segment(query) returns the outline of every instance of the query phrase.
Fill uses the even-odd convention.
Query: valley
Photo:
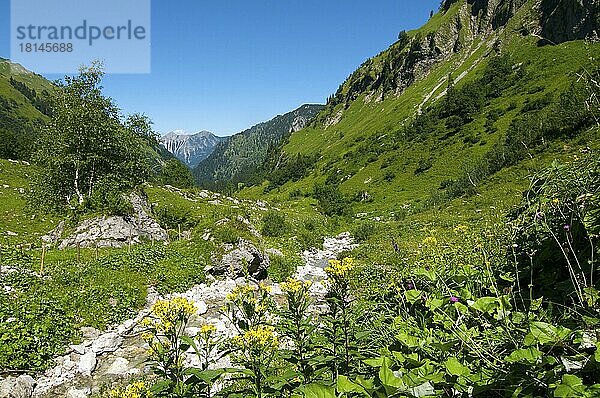
[[[600,395],[599,243],[600,235],[600,4],[594,0],[446,0],[421,28],[402,32],[390,47],[362,63],[322,105],[307,104],[227,138],[205,131],[193,134],[176,131],[159,138],[144,114],[125,115],[103,92],[103,69],[95,63],[55,84],[6,60],[0,60],[0,398],[299,397],[312,398],[391,397],[595,397]]]

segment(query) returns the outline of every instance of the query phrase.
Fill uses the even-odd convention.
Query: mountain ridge
[[[160,139],[161,145],[168,151],[180,160],[190,168],[194,168],[203,160],[210,155],[218,143],[226,138],[217,136],[211,132],[205,130],[195,133],[187,133],[181,130],[175,130],[163,135]]]
[[[324,106],[317,104],[305,104],[294,110],[277,116],[268,121],[260,123],[230,137],[219,143],[212,154],[199,164],[194,170],[194,174],[198,183],[214,187],[232,182],[246,182],[248,176],[254,172],[256,167],[262,164],[270,147],[278,145],[281,140],[286,134],[301,130],[309,123]]]

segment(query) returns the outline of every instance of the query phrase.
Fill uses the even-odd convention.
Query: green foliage
[[[83,251],[80,264],[74,259],[65,259],[65,255],[61,253],[62,259],[57,262],[54,257],[60,253],[48,252],[43,277],[31,269],[39,268],[39,253],[32,257],[26,252],[22,255],[20,250],[8,250],[3,247],[0,259],[0,284],[11,287],[10,291],[0,291],[0,320],[0,368],[18,370],[42,370],[51,365],[53,359],[64,351],[65,346],[78,338],[78,329],[82,326],[90,326],[101,330],[108,326],[132,317],[144,306],[147,286],[153,286],[162,294],[185,290],[204,280],[205,255],[199,248],[191,249],[184,246],[167,248],[163,247],[140,246],[129,251],[121,250],[94,259],[93,251]],[[7,267],[14,268],[15,272],[5,272]]]
[[[278,282],[283,282],[288,278],[293,276],[296,271],[298,266],[302,266],[303,262],[301,258],[296,256],[283,256],[272,255],[270,258],[270,264],[268,270],[268,275],[273,281]]]
[[[598,254],[598,233],[600,229],[600,164],[597,151],[591,151],[565,165],[556,162],[533,179],[530,190],[526,192],[521,208],[510,217],[514,223],[515,255],[519,261],[524,283],[528,283],[535,292],[530,293],[536,295],[538,291],[546,297],[559,302],[568,302],[570,296],[581,305],[586,301],[585,289],[594,287],[594,282],[600,278],[597,262]],[[535,279],[529,280],[528,275],[535,275]]]
[[[277,237],[281,236],[285,233],[287,228],[285,219],[284,215],[279,212],[275,211],[268,211],[262,218],[262,234],[269,237]]]
[[[175,158],[172,158],[167,160],[162,168],[160,178],[161,184],[170,185],[175,187],[184,189],[193,187],[195,183],[193,175],[190,169],[183,164],[182,162]]]
[[[327,183],[316,184],[314,188],[314,196],[318,201],[319,205],[319,209],[324,215],[331,216],[339,216],[351,214],[351,206],[350,202],[342,193],[339,188],[339,185],[334,183],[326,182]]]
[[[95,207],[104,195],[96,195],[97,190],[112,191],[121,191],[134,187],[148,179],[150,175],[150,168],[145,151],[153,134],[150,128],[150,122],[144,116],[134,115],[124,122],[120,118],[119,111],[110,98],[103,97],[100,84],[103,74],[99,64],[94,64],[90,67],[82,70],[78,76],[68,76],[60,83],[53,101],[52,117],[41,134],[34,160],[40,169],[32,198],[36,203],[56,210],[73,209],[85,206],[85,202],[95,195]],[[106,188],[106,183],[110,183],[110,189]]]
[[[177,230],[180,228],[187,228],[194,227],[198,222],[192,214],[190,208],[179,204],[168,204],[166,205],[156,207],[153,211],[159,223],[167,229]]]
[[[366,221],[360,223],[353,231],[352,235],[357,242],[361,243],[366,241],[375,233],[376,229],[376,224],[370,221]]]

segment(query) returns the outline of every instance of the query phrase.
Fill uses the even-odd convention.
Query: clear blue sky
[[[423,24],[428,18],[430,10],[437,10],[440,0],[233,0],[227,1],[185,0],[153,0],[152,5],[152,73],[147,75],[108,75],[104,83],[105,93],[113,98],[126,113],[143,112],[154,121],[156,130],[163,133],[176,129],[191,131],[208,130],[220,135],[229,135],[307,103],[323,103],[356,67],[394,42],[400,29],[410,30]],[[9,58],[9,0],[0,0],[0,57]]]

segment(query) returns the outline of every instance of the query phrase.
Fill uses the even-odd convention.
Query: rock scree
[[[146,306],[133,318],[111,327],[103,332],[88,327],[82,328],[83,343],[75,345],[70,345],[65,354],[55,359],[55,366],[36,378],[26,375],[15,377],[11,376],[0,380],[0,398],[87,398],[115,382],[122,382],[151,373],[146,364],[148,345],[141,337],[141,321],[150,314],[150,307],[159,299],[180,296],[186,298],[194,303],[198,311],[191,319],[185,333],[193,337],[197,334],[201,325],[208,323],[215,325],[218,333],[225,337],[232,337],[236,333],[234,328],[225,317],[219,313],[219,309],[225,302],[227,295],[237,286],[255,282],[242,277],[235,277],[235,273],[225,273],[225,278],[208,284],[202,283],[181,294],[174,294],[161,297],[154,289],[149,289]],[[295,277],[301,280],[321,281],[327,278],[324,270],[327,260],[334,258],[339,254],[357,247],[349,233],[344,233],[332,238],[326,238],[322,249],[314,249],[301,253],[305,265],[298,267]],[[311,292],[316,302],[315,309],[319,309],[326,290],[321,283],[312,283]],[[256,253],[251,247],[238,247],[232,250],[236,254],[225,253],[226,259],[242,257],[249,252],[254,261]],[[226,356],[218,361],[216,367],[228,367],[232,365]],[[272,293],[275,297],[283,293],[275,282],[272,286]],[[188,365],[195,366],[196,356],[190,356],[185,359]],[[221,268],[227,269],[231,264],[220,264]]]

